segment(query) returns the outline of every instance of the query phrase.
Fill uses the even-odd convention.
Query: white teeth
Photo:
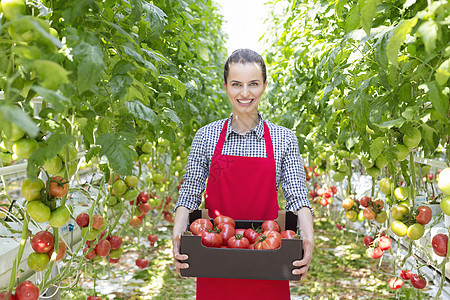
[[[237,100],[239,103],[246,104],[250,103],[252,100]]]

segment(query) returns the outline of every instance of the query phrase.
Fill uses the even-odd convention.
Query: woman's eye
[[[259,84],[255,83],[251,83],[250,85],[253,86],[257,86]]]
[[[237,86],[241,86],[237,83],[233,83],[232,86],[236,87]]]

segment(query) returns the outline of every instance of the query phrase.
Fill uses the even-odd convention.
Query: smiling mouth
[[[252,99],[237,99],[237,103],[238,102],[242,104],[248,104],[252,102],[254,100]]]

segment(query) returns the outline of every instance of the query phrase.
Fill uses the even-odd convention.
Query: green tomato
[[[365,156],[364,156],[361,158],[361,162],[366,169],[369,168],[373,167],[374,163],[371,159]]]
[[[421,238],[423,236],[425,229],[423,225],[419,223],[415,223],[415,224],[409,226],[407,230],[407,234],[409,238],[413,240],[417,240]]]
[[[387,178],[383,178],[382,180],[381,178],[379,185],[381,192],[382,192],[386,195],[390,195],[391,193],[391,179]]]
[[[70,217],[70,213],[68,209],[64,206],[61,206],[52,212],[49,220],[49,224],[54,228],[58,228],[66,224]]]
[[[182,170],[183,168],[183,164],[180,162],[176,162],[174,167],[175,171],[179,171],[178,172]]]
[[[51,174],[56,174],[60,172],[62,168],[62,161],[60,157],[58,156],[56,156],[46,161],[44,165],[44,167],[50,175]]]
[[[402,222],[398,220],[397,220],[391,223],[391,229],[397,236],[402,237],[406,235],[408,230],[408,227]]]
[[[47,221],[50,219],[51,213],[50,208],[43,203],[42,201],[36,200],[34,201],[28,202],[27,207],[27,211],[31,218],[38,223],[42,223]]]
[[[411,128],[413,129],[403,136],[403,142],[405,146],[409,149],[412,149],[418,146],[422,138],[422,136],[420,130],[417,128]]]
[[[113,186],[113,190],[114,194],[118,196],[122,196],[127,190],[127,186],[125,182],[124,181],[119,179],[115,182],[114,182]]]
[[[150,154],[144,153],[145,154],[141,154],[139,157],[139,162],[140,162],[144,164],[145,164],[149,162],[151,157]]]
[[[162,173],[156,173],[152,175],[152,178],[153,182],[158,184],[162,183],[164,176]]]
[[[118,198],[115,196],[111,195],[111,196],[107,198],[107,204],[110,206],[114,206],[117,202],[118,204]]]
[[[188,155],[187,151],[183,150],[182,150],[179,155],[180,155],[181,158],[186,158]]]
[[[122,247],[118,249],[112,249],[109,254],[110,258],[115,259],[121,258],[119,257],[121,256],[123,252],[123,248]]]
[[[125,182],[128,187],[129,188],[133,188],[137,186],[139,182],[139,180],[137,176],[131,175],[130,176],[126,176],[125,180],[124,180]]]
[[[352,210],[347,210],[345,214],[346,218],[352,222],[355,222],[357,220],[357,216],[358,216],[356,212]]]
[[[380,154],[377,158],[375,162],[375,166],[380,169],[381,169],[387,166],[388,162],[387,156],[384,154]]]
[[[405,187],[396,187],[394,191],[394,195],[396,199],[396,200],[401,201],[405,201],[409,196],[409,190]]]
[[[136,34],[138,34],[139,30],[138,26],[134,25],[133,27],[132,25],[131,31]]]
[[[66,160],[66,155],[68,155],[68,161],[71,162],[72,162],[77,158],[78,152],[75,146],[71,144],[65,144],[58,153],[58,155],[65,164]]]
[[[406,214],[407,215],[409,212],[409,208],[406,206],[402,204],[400,204],[393,207],[391,212],[392,216],[395,220],[402,220]]]
[[[450,216],[450,196],[445,196],[447,197],[442,198],[440,204],[440,206],[442,210],[445,214]]]
[[[373,167],[366,169],[367,174],[372,177],[377,177],[381,174],[381,170],[378,168],[374,166],[375,167]]]
[[[159,206],[161,204],[161,200],[160,198],[156,198],[152,197],[153,198],[149,199],[149,203],[150,203],[152,208]]]
[[[50,259],[49,260],[49,255],[46,253],[40,253],[32,252],[27,259],[27,264],[29,268],[36,272],[45,270],[46,269]]]
[[[29,139],[23,138],[14,143],[13,146],[13,152],[16,157],[20,159],[27,159],[31,156],[33,152],[39,148],[39,145],[37,141],[33,139]]]
[[[360,210],[357,217],[358,222],[363,222],[365,218],[363,212],[363,210]]]
[[[444,168],[439,174],[438,186],[441,191],[447,196],[450,196],[450,168]]]
[[[376,214],[375,221],[379,223],[383,223],[385,222],[387,218],[387,214],[386,211],[381,211],[380,213]]]
[[[23,138],[25,134],[25,133],[23,130],[13,123],[10,123],[11,126],[8,128],[11,130],[5,131],[4,130],[6,138],[11,142],[14,142],[19,140]]]
[[[139,193],[140,192],[136,189],[128,189],[123,195],[122,197],[127,201],[131,201],[136,199],[138,197]]]
[[[408,156],[410,152],[410,151],[405,145],[401,144],[397,144],[396,146],[395,144],[395,154],[398,161],[402,161],[406,159]]]
[[[30,201],[40,199],[41,195],[41,191],[45,186],[44,182],[40,179],[39,178],[37,182],[32,182],[31,180],[27,178],[24,182],[21,189],[21,193],[25,200]]]
[[[148,141],[147,141],[141,146],[141,150],[145,153],[147,154],[151,153],[153,146],[152,142]]]
[[[26,9],[25,0],[2,0],[1,2],[1,6],[4,16],[9,20],[13,20],[20,16],[21,15],[25,14]]]

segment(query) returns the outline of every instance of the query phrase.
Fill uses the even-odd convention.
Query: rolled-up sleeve
[[[197,132],[192,143],[189,155],[188,155],[186,167],[186,172],[183,176],[183,182],[179,191],[179,196],[174,210],[176,210],[178,206],[183,206],[191,210],[198,209],[202,201],[202,194],[205,190],[205,186],[209,171],[205,146],[203,136],[204,128],[200,128]]]
[[[312,207],[307,196],[308,192],[306,185],[306,178],[302,159],[300,156],[297,137],[293,134],[290,140],[284,157],[282,160],[282,164],[281,168],[282,170],[280,183],[282,188],[283,194],[286,200],[286,205],[285,209],[289,211],[297,211],[303,207],[308,207],[311,211],[312,214],[314,214]]]

